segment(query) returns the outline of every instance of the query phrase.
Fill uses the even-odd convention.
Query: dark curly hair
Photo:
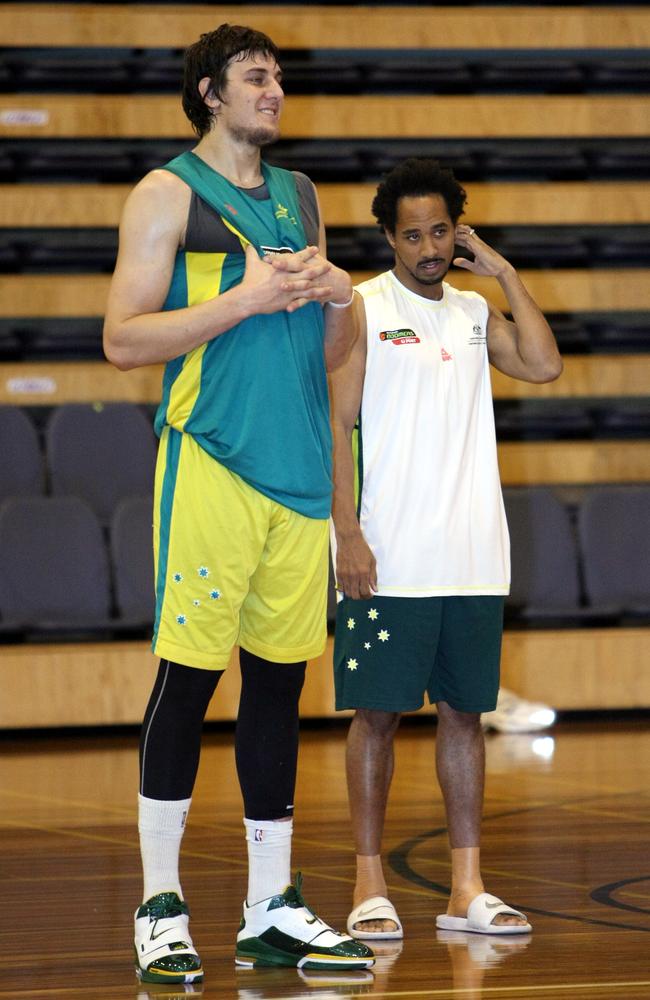
[[[222,24],[214,31],[202,34],[199,40],[186,50],[184,60],[184,75],[182,95],[182,107],[196,134],[201,137],[211,129],[212,113],[205,103],[198,90],[199,80],[210,77],[212,91],[217,99],[222,100],[228,66],[233,57],[242,60],[259,53],[279,61],[279,50],[269,37],[261,32],[245,26]]]
[[[450,169],[442,168],[437,160],[430,158],[420,158],[412,157],[404,161],[390,171],[379,185],[372,206],[372,212],[383,232],[395,233],[397,214],[397,205],[400,198],[406,196],[424,196],[438,193],[445,201],[449,215],[454,225],[463,213],[467,194]]]

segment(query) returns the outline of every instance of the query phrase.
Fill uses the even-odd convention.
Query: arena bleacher
[[[151,675],[146,594],[151,574],[143,554],[127,582],[124,551],[135,551],[148,527],[141,499],[150,492],[153,441],[133,460],[145,477],[134,484],[104,469],[115,489],[110,509],[98,511],[75,477],[63,486],[51,430],[64,420],[105,422],[118,411],[149,435],[160,383],[160,367],[119,374],[101,355],[102,315],[117,246],[117,225],[126,194],[140,177],[194,144],[178,98],[183,47],[227,18],[267,30],[282,49],[287,97],[282,139],[267,153],[268,161],[308,173],[318,184],[331,258],[360,280],[389,265],[391,255],[369,212],[373,192],[382,174],[408,155],[431,155],[453,168],[468,192],[467,220],[514,263],[551,322],[564,355],[565,373],[556,383],[536,386],[493,375],[501,469],[513,538],[513,582],[504,647],[504,681],[524,695],[566,709],[650,707],[650,679],[645,663],[650,633],[649,525],[650,457],[650,12],[645,4],[439,4],[433,17],[427,4],[221,6],[133,3],[25,3],[0,3],[0,445],[8,458],[0,475],[0,560],[20,563],[0,596],[1,677],[9,693],[21,671],[35,693],[28,708],[3,699],[0,727],[137,722]],[[16,539],[27,505],[40,524],[77,522],[100,546],[96,586],[101,592],[84,621],[74,625],[65,602],[52,606],[14,599],[29,590]],[[327,680],[307,685],[302,709],[313,717],[334,714]],[[497,283],[456,271],[453,283],[480,291],[504,308]],[[99,671],[112,697],[95,697],[88,671]],[[98,480],[89,445],[81,443],[79,460]],[[69,556],[74,527],[52,559]],[[233,703],[224,700],[213,717],[233,717]],[[19,429],[30,443],[15,449]]]

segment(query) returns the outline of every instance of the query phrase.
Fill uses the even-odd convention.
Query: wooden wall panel
[[[545,49],[602,48],[640,48],[650,46],[650,20],[647,10],[637,7],[492,7],[376,7],[357,5],[340,7],[318,6],[246,5],[244,11],[240,5],[156,5],[5,3],[0,6],[0,33],[6,46],[79,46],[184,47],[195,41],[201,33],[215,28],[222,22],[249,24],[269,34],[281,49],[308,48],[326,44],[328,48],[444,49],[499,48]]]
[[[122,373],[104,361],[30,362],[0,363],[0,403],[21,401],[24,405],[55,404],[65,402],[124,401],[155,403],[159,402],[163,365],[152,365]],[[564,372],[558,380],[543,385],[519,381],[492,370],[493,395],[496,399],[537,398],[646,396],[650,385],[650,355],[577,355],[564,357]]]
[[[650,650],[650,630],[639,628],[594,629],[527,632],[505,631],[502,664],[502,684],[520,693],[524,692],[529,699],[542,701],[561,709],[638,708],[650,706],[650,672],[647,667]]]
[[[25,317],[33,316],[88,317],[104,315],[111,275],[85,274],[39,275],[15,275],[1,274],[0,279],[0,316]]]
[[[124,372],[119,371],[107,362],[17,362],[0,364],[0,403],[12,403],[22,405],[54,405],[65,402],[125,401],[139,403],[156,403],[160,401],[163,366],[147,366]]]
[[[542,309],[547,312],[611,311],[624,310],[650,310],[650,272],[643,268],[630,269],[558,269],[553,271],[523,270],[519,272],[529,290]],[[0,275],[0,316],[20,317],[41,316],[100,316],[104,314],[110,276],[89,274],[43,275],[34,274],[9,275]],[[472,288],[485,296],[501,309],[507,309],[507,302],[498,285],[493,279],[475,277],[454,269],[452,284],[461,289]],[[351,272],[354,283],[358,283],[373,276],[373,271]]]
[[[631,441],[570,441],[519,442],[500,442],[498,450],[501,479],[504,486],[518,486],[540,484],[580,484],[614,482],[650,482],[650,447],[647,440]]]
[[[478,95],[462,96],[424,95],[394,96],[292,96],[286,102],[282,118],[283,138],[456,138],[460,137],[513,138],[645,137],[650,133],[650,103],[644,95]],[[191,138],[192,133],[177,96],[133,94],[129,95],[3,94],[0,98],[0,137],[75,138]],[[42,121],[31,124],[24,111],[41,113]]]
[[[650,224],[650,201],[647,183],[639,181],[613,182],[502,182],[465,184],[468,200],[465,218],[475,225],[541,225]],[[0,227],[114,227],[118,225],[122,208],[132,185],[112,184],[5,184],[0,186]],[[370,209],[377,186],[371,183],[345,184],[322,183],[317,186],[325,225],[348,227],[377,225]]]
[[[138,724],[142,718],[158,664],[146,642],[5,646],[0,663],[0,684],[4,693],[0,703],[0,729]],[[635,708],[650,706],[650,672],[645,668],[650,650],[650,628],[507,632],[503,636],[502,683],[525,697],[546,702],[560,709]],[[303,718],[335,717],[331,661],[332,645],[331,637],[323,657],[310,662],[300,707]],[[206,715],[210,721],[228,721],[236,718],[239,694],[239,674],[235,654]]]
[[[511,378],[491,368],[493,392],[494,398],[533,398],[633,396],[647,396],[650,392],[650,355],[564,355],[564,372],[556,381],[543,384],[532,384]]]

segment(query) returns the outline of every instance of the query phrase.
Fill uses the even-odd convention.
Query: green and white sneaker
[[[368,969],[374,964],[374,954],[365,944],[335,931],[314,914],[306,905],[301,893],[302,877],[298,872],[295,884],[287,887],[282,894],[271,897],[249,906],[244,902],[242,919],[237,937],[235,962],[242,966],[287,966],[302,969]]]
[[[180,984],[201,982],[204,977],[200,959],[189,934],[189,909],[175,892],[163,892],[152,897],[139,907],[135,914],[135,951],[136,973],[142,982]]]

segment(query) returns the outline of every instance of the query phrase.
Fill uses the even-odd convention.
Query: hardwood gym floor
[[[634,1000],[650,997],[650,722],[646,716],[608,721],[565,721],[540,736],[489,734],[483,854],[486,888],[529,913],[536,931],[528,938],[496,938],[436,932],[433,917],[444,908],[449,876],[442,804],[434,778],[433,749],[436,728],[430,717],[404,724],[397,743],[397,765],[385,837],[389,891],[406,929],[402,948],[385,946],[372,972],[350,974],[300,973],[295,970],[235,970],[233,944],[245,888],[245,851],[230,731],[208,731],[182,858],[183,888],[192,908],[194,940],[202,954],[206,975],[204,986],[181,989],[138,986],[131,965],[132,912],[140,897],[139,857],[135,826],[136,734],[3,735],[0,741],[0,848],[2,973],[0,999],[176,1000],[191,994],[209,1000],[377,998],[463,998],[467,1000]],[[295,829],[294,868],[303,870],[306,900],[329,922],[343,928],[350,903],[353,867],[343,772],[345,728],[332,725],[303,731]]]

